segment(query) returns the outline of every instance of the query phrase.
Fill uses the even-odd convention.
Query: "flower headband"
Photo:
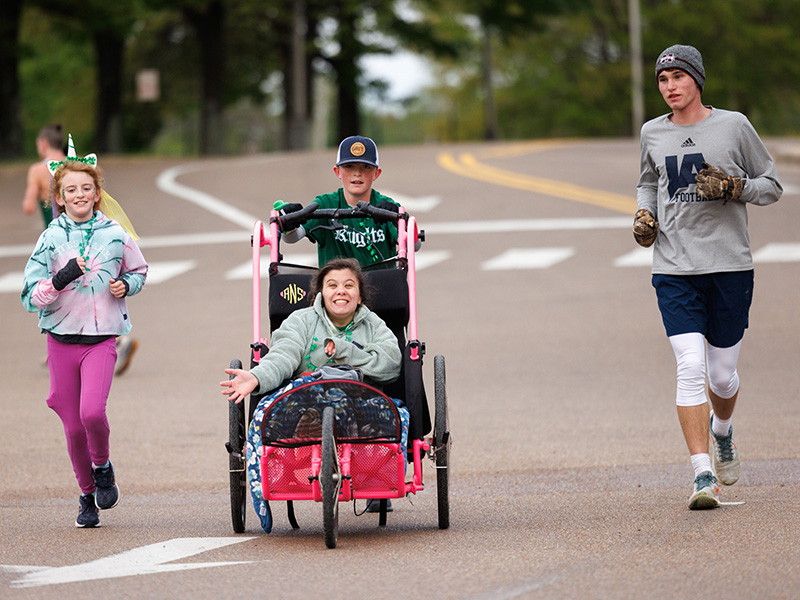
[[[68,145],[67,158],[63,161],[50,161],[46,164],[51,175],[54,175],[57,169],[63,165],[68,161],[76,161],[84,163],[96,168],[97,166],[97,156],[93,153],[83,157],[78,157],[76,153],[73,141],[71,134],[69,134],[68,141]]]

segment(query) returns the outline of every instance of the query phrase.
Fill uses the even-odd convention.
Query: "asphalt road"
[[[755,297],[740,363],[742,388],[735,418],[737,443],[743,459],[741,481],[722,491],[723,508],[700,513],[686,509],[693,477],[674,409],[674,359],[661,325],[647,265],[629,233],[638,173],[638,143],[632,139],[381,148],[382,174],[375,188],[406,197],[427,237],[418,274],[419,335],[427,344],[426,375],[431,396],[433,355],[445,354],[452,431],[451,528],[437,530],[435,474],[426,462],[424,492],[396,503],[386,528],[378,528],[376,515],[358,517],[342,506],[338,549],[324,548],[320,504],[298,504],[299,531],[291,530],[282,505],[274,507],[276,526],[271,535],[261,534],[251,509],[245,535],[231,532],[227,483],[227,407],[217,385],[232,357],[247,360],[252,325],[250,277],[237,274],[250,259],[249,227],[277,199],[307,203],[315,194],[336,189],[332,151],[200,161],[103,158],[108,190],[121,202],[142,236],[141,247],[153,268],[151,282],[129,304],[139,349],[128,372],[114,381],[109,402],[112,454],[122,492],[120,506],[102,513],[100,530],[75,530],[78,493],[58,417],[44,405],[48,389],[44,338],[37,332],[35,315],[24,313],[14,286],[39,233],[39,219],[21,215],[25,166],[0,166],[0,313],[2,317],[0,419],[0,598],[358,598],[417,596],[467,599],[696,597],[722,593],[727,598],[796,598],[800,587],[800,435],[798,306],[800,302],[800,163],[792,159],[793,140],[770,140],[787,193],[776,206],[750,209],[751,242],[758,258]],[[285,253],[312,254],[315,249],[304,241]]]

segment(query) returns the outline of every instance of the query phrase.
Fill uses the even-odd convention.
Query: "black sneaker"
[[[99,526],[99,513],[93,494],[85,494],[79,497],[79,513],[75,522],[75,526],[78,528],[91,528]]]
[[[110,509],[116,506],[119,500],[120,495],[118,486],[116,486],[113,465],[109,462],[108,467],[98,467],[92,469],[92,476],[96,486],[95,499],[96,504],[99,509]]]

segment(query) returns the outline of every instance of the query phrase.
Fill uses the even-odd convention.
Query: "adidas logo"
[[[695,145],[695,144],[691,138],[687,138],[687,140],[685,140],[681,146],[681,148],[692,147],[696,146]]]

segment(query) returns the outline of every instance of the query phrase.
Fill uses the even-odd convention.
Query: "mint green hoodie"
[[[322,294],[317,294],[313,306],[293,312],[273,334],[269,351],[251,371],[259,381],[259,386],[255,392],[259,394],[269,393],[286,380],[293,379],[307,372],[313,372],[317,367],[327,364],[347,364],[362,370],[365,376],[379,383],[389,382],[397,378],[400,372],[401,356],[397,338],[381,319],[362,304],[357,310],[352,323],[342,332],[333,325],[323,305]],[[330,339],[337,345],[333,356],[328,358],[323,349]]]

